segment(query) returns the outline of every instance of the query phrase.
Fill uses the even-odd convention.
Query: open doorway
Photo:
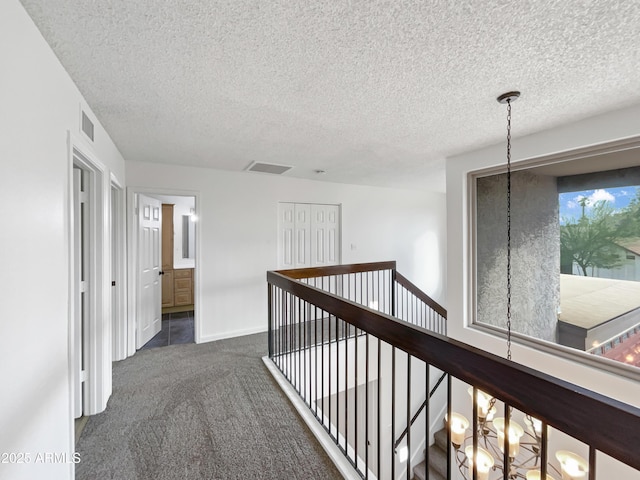
[[[69,311],[69,350],[72,408],[74,418],[95,414],[104,410],[111,391],[111,365],[112,359],[111,336],[111,261],[110,194],[109,181],[105,167],[70,135],[69,196],[69,266],[70,270]]]
[[[135,215],[130,224],[135,238],[130,238],[130,245],[135,253],[135,257],[130,264],[133,271],[129,273],[136,304],[133,308],[129,328],[137,338],[133,350],[146,349],[178,344],[196,342],[198,330],[197,309],[198,287],[196,271],[198,218],[196,214],[197,192],[163,192],[150,189],[137,189],[129,191],[129,202]],[[158,207],[158,243],[154,242],[155,230],[147,236],[141,225],[148,204],[152,206],[147,210],[154,211]],[[141,332],[146,315],[157,308],[161,315],[157,328]],[[143,264],[159,266],[148,278],[156,280],[153,285],[143,282],[146,270]],[[143,295],[150,288],[157,293],[153,295]]]
[[[195,342],[194,318],[195,309],[194,302],[195,244],[195,229],[197,221],[194,196],[183,196],[148,194],[161,202],[162,213],[161,232],[161,279],[161,297],[162,317],[161,330],[140,348],[145,349]]]

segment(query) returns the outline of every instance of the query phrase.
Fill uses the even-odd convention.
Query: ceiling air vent
[[[94,125],[92,121],[91,121],[84,111],[82,111],[81,128],[83,133],[85,133],[90,140],[94,142]]]
[[[265,173],[280,175],[292,168],[291,166],[281,165],[268,163],[254,162],[247,168],[247,171]]]

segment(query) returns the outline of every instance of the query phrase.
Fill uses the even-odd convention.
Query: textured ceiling
[[[332,181],[444,191],[444,157],[501,141],[504,137],[505,107],[495,102],[496,95],[512,89],[520,89],[524,95],[514,106],[514,137],[640,102],[640,1],[585,0],[384,0],[99,0],[21,0],[27,10],[127,160],[204,166],[241,171],[255,160],[295,166],[284,175]],[[318,169],[326,171],[321,177],[313,172]]]

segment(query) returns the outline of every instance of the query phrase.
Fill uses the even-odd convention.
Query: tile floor
[[[140,350],[178,344],[194,343],[194,311],[187,311],[189,312],[167,313],[162,315],[162,327],[161,331],[145,344]]]

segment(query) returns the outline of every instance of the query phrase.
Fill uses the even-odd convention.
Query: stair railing
[[[388,400],[393,406],[392,428],[388,435],[384,432],[384,440],[380,440],[380,417],[370,431],[377,432],[375,459],[376,468],[381,468],[380,458],[388,458],[392,469],[381,476],[378,470],[375,475],[365,460],[364,477],[395,476],[396,462],[390,440],[402,425],[407,425],[413,408],[418,410],[411,427],[422,414],[426,423],[418,429],[414,428],[414,436],[424,438],[428,429],[428,404],[417,405],[418,393],[403,396],[403,390],[395,386],[400,383],[394,373],[390,386],[394,393],[389,398],[377,385],[377,392],[353,390],[352,398],[346,393],[347,385],[361,383],[364,373],[366,386],[370,384],[369,378],[381,379],[381,370],[391,363],[398,369],[410,374],[412,359],[405,355],[408,363],[401,362],[402,352],[398,352],[348,323],[270,286],[269,291],[269,310],[277,320],[275,324],[270,320],[269,339],[270,356],[304,399],[320,421],[323,416],[331,417],[324,425],[355,467],[363,465],[362,452],[367,461],[370,448],[358,447],[358,437],[365,438],[368,446],[372,443],[368,435],[368,426],[359,429],[354,419],[359,416],[357,405],[364,402],[366,411],[373,402],[376,406]],[[363,308],[398,316],[403,321],[446,333],[446,311],[396,270],[396,262],[377,262],[364,264],[342,265],[309,269],[298,269],[273,272],[358,304]],[[327,373],[327,379],[319,382],[311,370],[313,365],[326,365],[325,356],[333,358],[335,364],[344,364],[344,369],[321,369],[321,378]],[[368,359],[363,372],[351,367],[352,357],[359,358],[364,350]],[[411,428],[404,428],[403,438],[411,434]],[[387,441],[390,445],[381,453],[381,444]],[[314,402],[313,393],[324,400]],[[423,368],[428,377],[428,369],[424,363]],[[411,382],[407,379],[404,383],[410,388]],[[349,456],[349,449],[356,450]],[[407,476],[412,472],[406,467]],[[420,368],[414,365],[414,373]],[[372,401],[370,397],[375,394],[376,399]],[[407,407],[402,411],[401,404]]]
[[[406,436],[408,432],[410,427],[415,423],[427,405],[429,401],[434,395],[438,389],[438,388],[447,377],[447,373],[442,373],[434,386],[430,391],[425,400],[420,406],[409,422],[396,441],[395,440],[394,447],[397,449],[400,445]]]
[[[290,272],[268,272],[269,310],[269,355],[362,478],[399,479],[397,473],[410,479],[416,447],[410,427],[402,440],[408,451],[405,459],[398,458],[396,418],[406,416],[406,425],[411,425],[413,405],[420,396],[425,399],[430,367],[448,373],[447,398],[452,399],[452,390],[464,391],[468,385],[473,388],[472,421],[473,446],[479,446],[476,391],[481,390],[497,400],[504,408],[507,425],[511,416],[520,412],[541,421],[542,440],[540,460],[543,474],[552,461],[547,458],[549,430],[559,430],[572,441],[585,444],[589,459],[588,480],[599,480],[595,458],[603,458],[602,463],[614,462],[623,464],[636,471],[640,470],[640,456],[637,448],[640,429],[640,409],[598,394],[393,317],[388,313],[368,307],[298,279]],[[464,454],[449,441],[447,478],[451,478],[456,459],[464,464]],[[510,459],[506,453],[501,471],[505,480],[510,478]],[[452,407],[450,400],[446,409],[451,419]],[[390,416],[392,425],[390,432],[386,423]],[[425,421],[425,437],[429,427]]]
[[[395,269],[393,278],[395,288],[396,308],[393,315],[397,318],[432,331],[446,335],[446,322],[447,314],[446,309],[439,304],[400,273]]]

